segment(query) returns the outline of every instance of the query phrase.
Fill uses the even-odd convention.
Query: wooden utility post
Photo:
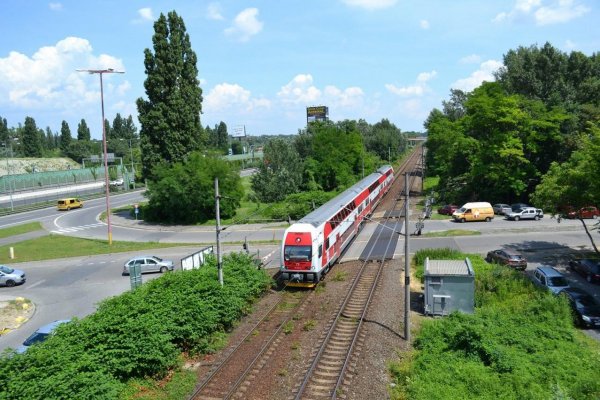
[[[222,256],[220,246],[220,233],[221,229],[220,222],[220,200],[218,182],[218,178],[215,178],[215,189],[216,211],[216,237],[217,257],[218,279],[221,286],[223,285]]]
[[[406,341],[410,343],[410,270],[410,264],[409,241],[410,236],[409,231],[409,184],[408,173],[405,173],[405,239],[405,296],[404,303],[405,301],[404,316],[404,336]]]

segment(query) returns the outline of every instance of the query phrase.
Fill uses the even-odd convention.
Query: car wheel
[[[8,287],[14,287],[16,283],[14,282],[16,281],[11,280],[7,280],[5,284]]]
[[[593,217],[592,218],[596,220],[597,218],[598,220],[598,215],[593,215]]]
[[[538,215],[537,214],[534,218],[534,220],[538,221],[540,219]]]
[[[160,273],[164,273],[167,272],[167,267],[164,266],[160,268]]]
[[[70,209],[70,207],[67,207],[66,210],[69,211]]]
[[[486,217],[485,220],[485,222],[491,222],[491,218],[490,217]]]
[[[466,221],[465,218],[461,218],[460,221],[462,223],[464,223]]]
[[[519,221],[520,219],[521,218],[517,216],[513,219],[516,221]]]

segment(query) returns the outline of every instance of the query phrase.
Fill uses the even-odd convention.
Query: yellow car
[[[62,199],[58,200],[57,206],[58,210],[67,210],[67,211],[74,208],[82,208],[83,206],[83,201],[77,198],[65,198],[67,199]]]

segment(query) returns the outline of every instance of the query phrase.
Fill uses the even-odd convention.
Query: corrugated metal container
[[[459,311],[465,313],[474,313],[474,272],[470,261],[467,257],[465,260],[430,260],[428,257],[425,261],[424,271],[425,291],[425,314],[430,315],[447,315],[454,311]]]

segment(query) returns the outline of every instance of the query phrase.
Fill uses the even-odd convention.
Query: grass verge
[[[28,223],[14,226],[13,227],[0,229],[0,238],[4,238],[16,235],[18,235],[34,231],[40,230],[43,228],[39,222],[32,222]]]
[[[433,232],[429,232],[423,235],[423,236],[428,237],[440,237],[461,236],[468,236],[479,235],[482,233],[478,231],[466,230],[457,229],[454,229],[450,230]]]
[[[106,240],[86,239],[51,234],[49,235],[12,244],[0,246],[0,263],[19,262],[35,261],[62,258],[114,253],[172,247],[189,246],[194,245],[189,243],[169,243],[147,242],[128,242],[114,241],[110,246]],[[15,259],[9,259],[9,246],[14,248]]]

